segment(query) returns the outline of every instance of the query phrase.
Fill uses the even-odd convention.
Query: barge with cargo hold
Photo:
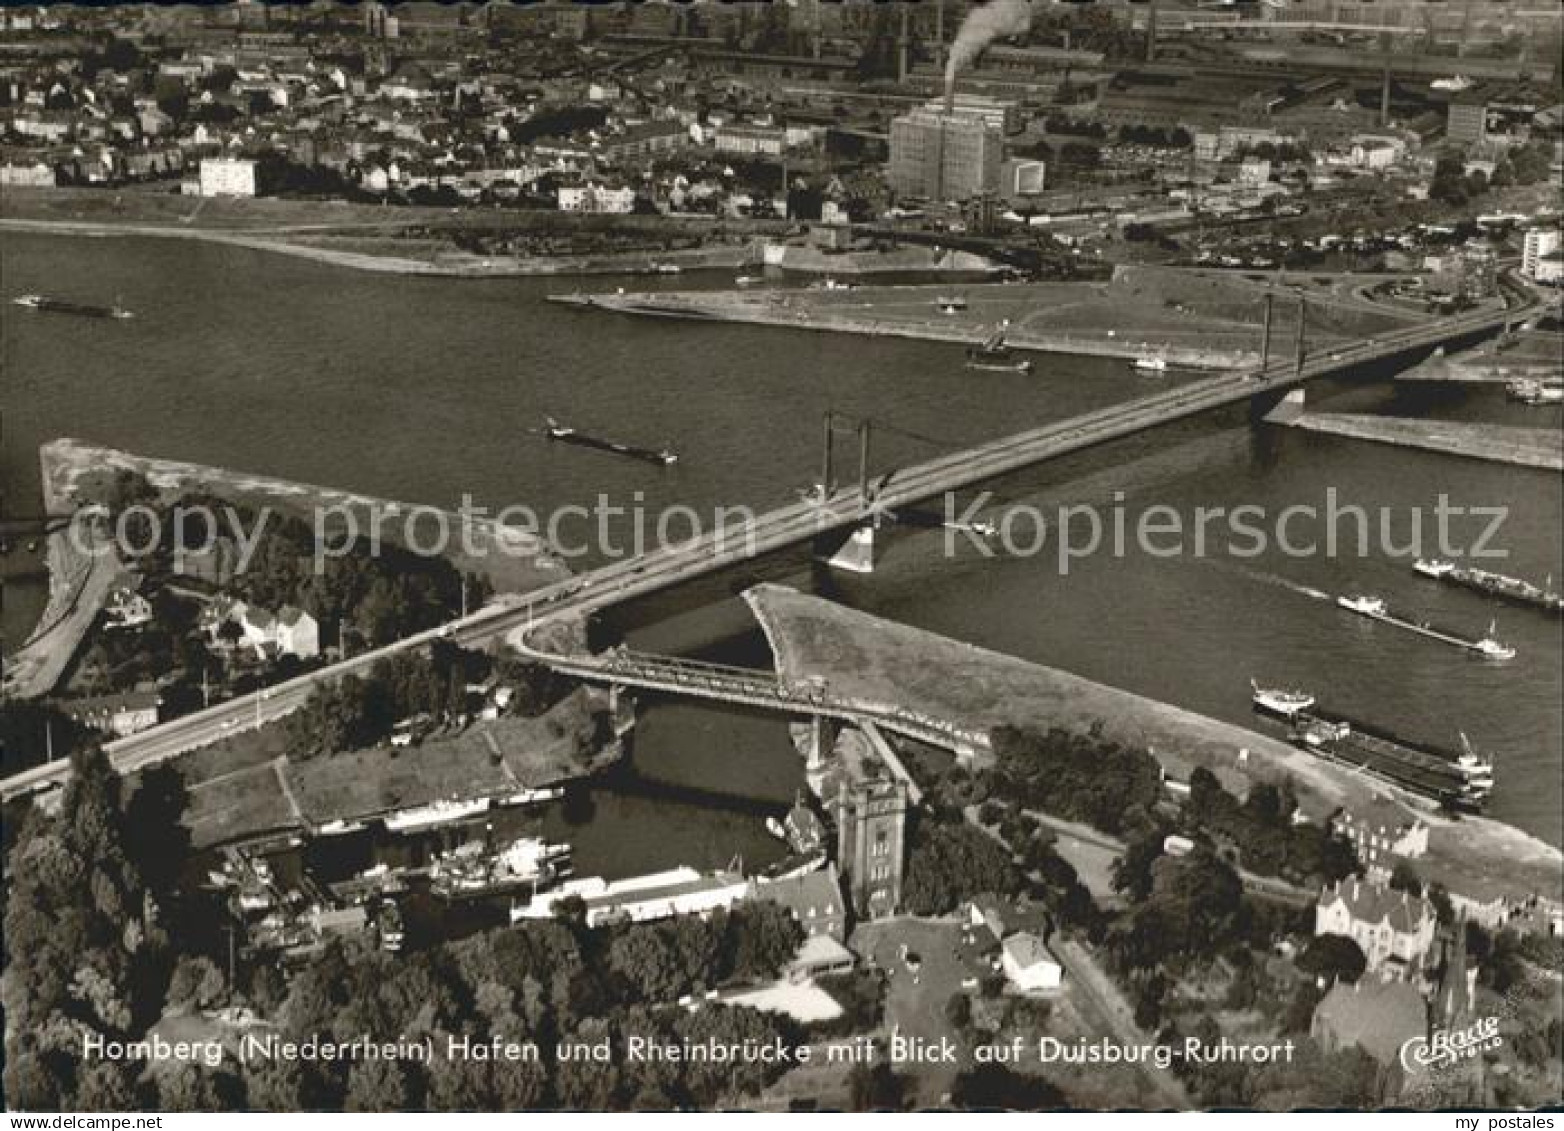
[[[1358,770],[1459,811],[1480,812],[1485,805],[1495,785],[1493,761],[1477,754],[1463,734],[1461,750],[1414,741],[1377,726],[1319,706],[1308,693],[1279,691],[1254,686],[1253,701],[1256,710],[1280,719],[1290,727],[1293,743],[1311,754]]]
[[[1446,583],[1460,586],[1513,603],[1532,606],[1554,613],[1564,612],[1564,597],[1552,587],[1551,577],[1540,587],[1520,579],[1475,568],[1461,567],[1450,561],[1434,559],[1417,559],[1413,569],[1421,575]]]
[[[1471,637],[1455,630],[1408,618],[1392,610],[1382,598],[1365,595],[1339,596],[1336,601],[1339,607],[1362,616],[1444,643],[1450,644],[1487,659],[1506,660],[1514,657],[1515,649],[1499,640],[1496,635],[1496,624],[1491,622],[1487,632],[1480,637]]]

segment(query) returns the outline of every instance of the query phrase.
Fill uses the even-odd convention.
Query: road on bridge
[[[1526,314],[1525,306],[1502,311],[1482,311],[1407,328],[1317,354],[1298,367],[1290,360],[1274,362],[1263,369],[1225,373],[1050,424],[882,475],[871,484],[871,499],[861,498],[856,485],[775,508],[737,529],[718,529],[686,542],[614,562],[522,596],[510,595],[467,617],[350,658],[249,696],[223,703],[105,744],[112,763],[122,772],[132,772],[213,742],[242,728],[263,725],[300,707],[317,684],[368,668],[380,658],[445,638],[464,645],[484,646],[530,624],[583,614],[672,587],[703,575],[861,523],[871,509],[892,510],[1161,425],[1254,398],[1283,392],[1295,385],[1374,360],[1497,329]],[[59,782],[68,771],[68,762],[59,760],[13,774],[0,783],[0,795],[6,799]]]

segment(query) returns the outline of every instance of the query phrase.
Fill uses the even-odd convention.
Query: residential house
[[[1001,964],[1006,977],[1022,992],[1043,992],[1059,989],[1063,980],[1063,966],[1050,954],[1041,936],[1028,932],[1019,932],[1004,939],[1001,944]]]
[[[128,736],[157,725],[162,698],[155,690],[137,690],[133,691],[70,700],[61,704],[63,710],[78,722],[103,732],[120,737]]]
[[[1384,797],[1379,797],[1358,813],[1344,808],[1331,819],[1331,829],[1352,843],[1360,860],[1368,867],[1371,879],[1387,880],[1397,861],[1419,859],[1427,852],[1429,830],[1428,825],[1404,807]]]
[[[600,185],[589,184],[576,186],[560,186],[557,191],[557,200],[559,209],[566,212],[628,214],[634,207],[635,193],[630,187],[612,188]]]
[[[1414,978],[1421,970],[1434,938],[1436,918],[1432,905],[1425,898],[1356,878],[1343,881],[1323,890],[1315,907],[1315,935],[1337,935],[1355,940],[1367,958],[1367,970],[1386,980]]]
[[[786,907],[802,927],[807,937],[822,935],[842,941],[847,935],[847,909],[836,867],[832,864],[821,870],[790,878],[771,881],[758,879],[754,882],[751,898],[758,900],[770,900]]]
[[[242,634],[239,641],[252,648],[260,658],[267,659],[289,654],[305,660],[320,654],[319,625],[312,615],[294,606],[285,606],[275,614],[265,609],[238,600],[226,606],[214,606],[208,615],[208,625],[215,639],[222,624],[229,620],[239,625]]]

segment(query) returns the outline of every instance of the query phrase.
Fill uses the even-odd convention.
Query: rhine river
[[[1119,361],[1039,355],[1031,376],[966,371],[959,346],[591,314],[543,302],[550,291],[647,287],[648,279],[441,280],[372,275],[264,253],[189,242],[5,235],[2,243],[4,427],[0,480],[8,513],[36,509],[39,443],[66,434],[154,456],[197,461],[442,506],[525,504],[544,512],[565,504],[695,508],[776,505],[819,476],[821,415],[829,408],[877,421],[871,461],[877,473],[968,443],[1120,401],[1156,387]],[[701,582],[622,615],[638,644],[763,663],[766,651],[732,594],[761,577],[818,590],[865,610],[1246,725],[1252,723],[1248,679],[1309,688],[1328,706],[1429,741],[1455,745],[1461,731],[1499,763],[1492,813],[1558,845],[1564,837],[1564,666],[1560,619],[1424,580],[1410,572],[1413,555],[1372,546],[1360,557],[1349,521],[1340,554],[1232,556],[1214,534],[1203,556],[1100,552],[1059,570],[1051,528],[1043,554],[985,559],[977,548],[928,528],[890,537],[873,576],[827,576],[801,555]],[[1536,581],[1561,577],[1560,476],[1263,427],[1236,413],[1200,418],[993,484],[996,505],[1125,504],[1133,527],[1137,509],[1167,503],[1193,528],[1196,507],[1326,507],[1328,493],[1369,510],[1372,536],[1382,507],[1403,546],[1418,507],[1431,539],[1435,503],[1509,508],[1493,542],[1510,556],[1490,567]],[[550,834],[575,840],[578,875],[763,862],[778,852],[761,821],[799,787],[801,768],[780,720],[683,704],[646,705],[631,767],[545,820]],[[1560,409],[1511,406],[1495,388],[1415,403],[1381,384],[1329,391],[1330,408],[1427,412],[1453,418],[1559,427]],[[1342,612],[1322,596],[1361,591],[1475,635],[1493,618],[1518,657],[1500,665]],[[545,414],[637,444],[677,447],[681,462],[670,470],[547,442],[534,432]],[[28,290],[105,303],[118,296],[138,317],[123,323],[31,314],[8,304]],[[42,584],[24,579],[6,587],[5,641],[24,638],[41,604]],[[856,450],[846,437],[837,451],[842,476],[855,474]],[[720,273],[672,281],[683,287],[727,284]],[[1298,521],[1294,543],[1326,529]],[[1468,542],[1486,520],[1454,527]]]

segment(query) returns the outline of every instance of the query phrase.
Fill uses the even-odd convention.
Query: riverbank
[[[1278,418],[1277,422],[1308,431],[1534,469],[1564,471],[1564,433],[1551,429],[1356,414],[1304,412],[1295,416]]]
[[[126,223],[104,223],[77,221],[46,221],[0,218],[0,230],[88,238],[134,237],[194,240],[289,256],[360,271],[448,278],[497,278],[543,276],[655,274],[657,265],[677,267],[681,270],[737,268],[754,261],[754,254],[748,247],[727,245],[711,248],[677,249],[652,253],[642,250],[596,255],[557,257],[528,257],[472,254],[450,249],[433,241],[416,241],[399,237],[300,231],[289,235],[251,234],[221,230]],[[403,253],[415,247],[425,252],[427,259]]]
[[[212,495],[255,510],[265,510],[297,519],[313,530],[323,529],[331,546],[345,529],[422,554],[437,528],[446,531],[443,555],[459,570],[486,578],[497,592],[524,593],[561,580],[571,573],[563,560],[536,532],[457,511],[360,494],[335,488],[187,462],[140,456],[80,439],[59,438],[44,445],[45,483],[53,476],[61,496],[75,499],[80,481],[86,476],[125,469],[144,476],[168,502],[182,495]]]
[[[1377,796],[1391,793],[1418,810],[1431,829],[1428,855],[1417,863],[1421,875],[1481,904],[1504,898],[1520,901],[1538,892],[1555,901],[1564,896],[1564,854],[1509,825],[1486,818],[1455,819],[1432,810],[1425,800],[1308,755],[1285,742],[1065,672],[888,621],[776,585],[760,585],[744,594],[771,646],[779,673],[787,681],[822,679],[837,694],[897,703],[955,726],[987,730],[1006,726],[1085,733],[1099,726],[1107,739],[1151,752],[1170,776],[1185,781],[1197,766],[1213,772],[1229,791],[1243,797],[1255,785],[1290,783],[1304,815],[1321,822],[1343,806],[1360,812]]]
[[[1158,359],[1173,367],[1226,370],[1259,363],[1266,285],[1238,277],[1224,278],[1209,272],[1153,268],[1120,268],[1109,282],[872,285],[811,289],[553,295],[549,300],[588,309],[646,316],[765,325],[817,331],[978,345],[1004,325],[1006,345],[1019,350],[1097,356],[1127,360]],[[1384,332],[1405,324],[1393,316],[1335,300],[1327,289],[1310,293],[1308,322],[1311,346]],[[1274,303],[1271,350],[1273,355],[1296,333],[1296,304]]]
[[[5,697],[34,698],[52,693],[82,645],[125,567],[108,529],[68,519],[47,536],[45,556],[49,593],[41,618],[21,647],[6,657],[0,691]],[[76,466],[66,453],[47,445],[40,449],[42,515],[69,515],[77,509],[74,489]]]
[[[595,747],[601,713],[608,708],[604,694],[580,688],[544,714],[534,718],[507,716],[474,723],[458,732],[402,749],[383,746],[298,760],[288,756],[284,728],[280,724],[221,747],[195,753],[179,764],[190,797],[184,818],[195,847],[202,848],[258,837],[307,832],[335,821],[354,823],[443,799],[504,796],[521,790],[555,786],[599,773],[623,757],[623,741],[615,739]]]
[[[1423,362],[1398,374],[1395,380],[1407,382],[1505,385],[1514,380],[1558,377],[1562,364],[1556,359],[1550,362],[1526,357],[1475,351],[1451,356],[1441,348]]]

